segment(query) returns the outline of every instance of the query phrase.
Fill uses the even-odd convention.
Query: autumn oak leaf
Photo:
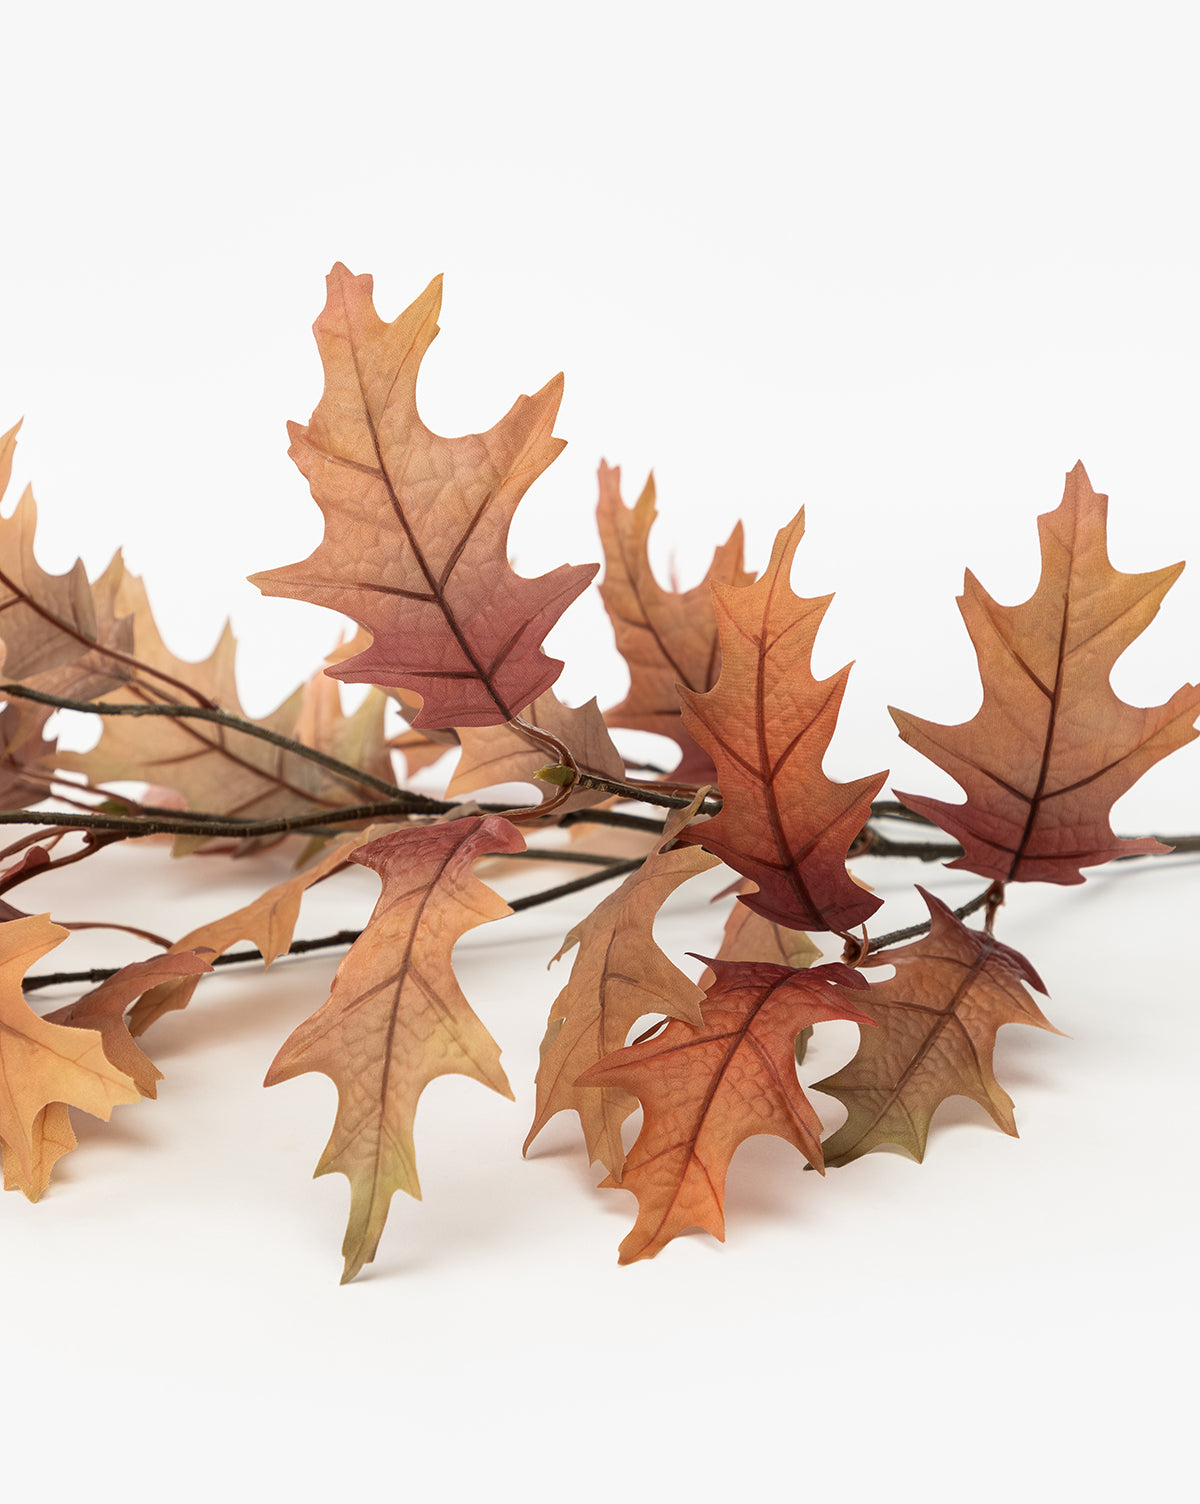
[[[446,439],[431,432],[417,415],[416,390],[419,366],[436,333],[441,296],[440,277],[394,322],[384,323],[373,308],[371,276],[354,276],[339,262],[328,277],[328,300],[314,327],[325,373],[325,391],[307,426],[291,424],[291,452],[325,517],[325,538],[307,560],[252,576],[262,592],[314,602],[349,616],[374,635],[371,647],[328,671],[342,680],[408,688],[423,697],[416,728],[487,726],[510,720],[555,682],[563,664],[541,652],[543,638],[599,567],[564,565],[537,579],[522,578],[507,563],[507,534],[518,501],[564,446],[551,434],[563,388],[558,376],[532,397],[520,396],[505,417],[486,433]]]
[[[692,846],[655,851],[586,917],[569,932],[555,960],[578,944],[569,980],[552,1004],[538,1069],[535,1117],[524,1145],[525,1151],[553,1116],[568,1109],[578,1112],[590,1161],[598,1160],[619,1181],[625,1159],[620,1127],[637,1106],[635,1098],[621,1088],[578,1086],[577,1081],[589,1067],[623,1047],[632,1027],[643,1015],[655,1013],[699,1024],[702,993],[653,941],[653,920],[668,896],[691,877],[718,864],[716,858]]]
[[[605,714],[610,725],[665,735],[679,744],[681,757],[673,777],[696,784],[714,779],[713,762],[682,726],[677,684],[700,694],[710,690],[718,677],[721,658],[711,584],[748,585],[755,577],[743,568],[742,526],[738,522],[726,543],[717,548],[705,579],[687,592],[661,586],[648,559],[649,536],[656,517],[654,478],[649,478],[634,507],[626,507],[620,494],[620,469],[600,463],[597,522],[605,554],[605,576],[599,589],[614,630],[616,644],[630,671],[630,690],[623,701]]]
[[[64,1108],[74,1106],[107,1121],[114,1106],[139,1101],[143,1093],[132,1075],[109,1058],[102,1035],[96,1028],[79,1028],[44,1020],[32,1011],[22,993],[22,980],[30,966],[64,940],[69,932],[44,914],[15,919],[0,925],[0,1136],[9,1184],[19,1184],[33,1200],[43,1188],[52,1162],[75,1143]],[[45,1111],[58,1103],[48,1118]]]
[[[350,858],[379,874],[383,890],[367,925],[339,966],[328,1001],[287,1038],[263,1083],[270,1086],[312,1070],[328,1075],[338,1088],[338,1109],[332,1134],[314,1174],[345,1173],[351,1185],[351,1207],[345,1242],[343,1284],[374,1258],[395,1190],[420,1198],[412,1128],[419,1096],[429,1082],[445,1074],[465,1074],[509,1098],[513,1095],[499,1061],[499,1049],[463,996],[450,964],[453,946],[468,929],[511,912],[503,900],[471,874],[471,862],[487,853],[523,851],[525,843],[515,825],[497,816],[475,817],[393,832],[357,849]]]
[[[962,805],[899,792],[898,799],[961,842],[965,854],[948,864],[1000,882],[1038,880],[1071,885],[1085,880],[1081,868],[1125,856],[1169,851],[1153,837],[1118,839],[1110,828],[1110,808],[1149,767],[1196,736],[1200,686],[1186,684],[1162,706],[1140,709],[1123,703],[1110,688],[1110,674],[1119,655],[1149,624],[1183,564],[1141,574],[1122,574],[1109,564],[1106,543],[1107,496],[1094,493],[1081,463],[1068,474],[1061,506],[1038,519],[1043,573],[1033,597],[1015,608],[997,605],[968,570],[958,604],[978,657],[984,702],[972,721],[945,727],[893,709],[902,738],[950,774],[968,796]]]
[[[825,777],[821,763],[831,739],[849,672],[849,665],[824,681],[815,680],[810,667],[816,632],[832,597],[800,599],[789,589],[791,562],[803,532],[803,511],[777,535],[770,563],[761,579],[749,586],[713,585],[722,657],[721,677],[706,695],[681,688],[684,727],[715,760],[723,803],[719,815],[688,828],[680,839],[700,843],[758,886],[740,898],[752,911],[789,929],[845,931],[862,924],[882,902],[853,881],[845,865],[849,846],[864,826],[885,773],[839,784]]]
[[[997,1030],[1006,1023],[1022,1023],[1057,1033],[1028,992],[1030,986],[1044,994],[1045,987],[1025,956],[983,932],[969,929],[938,899],[918,887],[930,911],[930,934],[907,946],[875,953],[863,965],[895,967],[891,980],[873,983],[860,1005],[878,1026],[863,1033],[858,1054],[841,1070],[813,1086],[845,1104],[848,1119],[824,1145],[828,1165],[844,1165],[884,1143],[896,1144],[921,1161],[934,1111],[948,1096],[963,1095],[980,1104],[1006,1133],[1017,1136],[1012,1100],[995,1079],[992,1063]]]
[[[580,1076],[580,1085],[624,1089],[640,1098],[644,1111],[642,1129],[626,1160],[620,1183],[611,1177],[603,1184],[633,1191],[639,1203],[635,1226],[620,1246],[619,1263],[654,1257],[670,1240],[695,1225],[724,1240],[724,1184],[735,1148],[754,1134],[774,1134],[794,1145],[811,1165],[823,1171],[820,1121],[796,1078],[794,1047],[799,1032],[818,1021],[847,1020],[870,1026],[872,1020],[844,999],[844,990],[866,988],[859,973],[838,962],[799,970],[767,963],[739,963],[703,958],[717,977],[702,1006],[702,1027],[671,1021],[661,1033],[605,1058]]]

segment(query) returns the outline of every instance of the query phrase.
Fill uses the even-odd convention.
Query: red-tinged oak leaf
[[[752,911],[741,902],[735,902],[726,921],[721,945],[717,953],[717,960],[743,962],[766,962],[796,968],[811,966],[820,959],[820,950],[805,932],[787,928]],[[795,1054],[798,1065],[803,1061],[812,1031],[808,1026],[796,1037]],[[699,978],[700,987],[707,991],[716,980],[710,969]],[[739,894],[752,891],[754,884],[743,878],[734,888]]]
[[[6,1182],[19,1185],[33,1200],[44,1185],[53,1161],[74,1144],[65,1140],[62,1112],[45,1116],[44,1109],[55,1103],[78,1107],[107,1121],[113,1106],[138,1101],[142,1095],[134,1079],[108,1058],[100,1032],[91,1028],[75,1028],[47,1021],[35,1014],[24,999],[21,983],[29,967],[65,939],[69,932],[42,914],[13,920],[0,926],[0,1141],[6,1165]]]
[[[506,723],[498,726],[464,728],[460,731],[461,755],[447,789],[448,798],[506,782],[536,782],[534,774],[547,765],[547,750],[534,746],[516,727]],[[578,708],[565,706],[550,689],[523,711],[521,720],[552,734],[570,750],[581,770],[618,781],[624,779],[625,764],[612,742],[594,698]],[[600,803],[612,796],[600,790],[577,789],[555,810],[560,814]],[[540,784],[545,799],[557,793]]]
[[[643,1127],[625,1162],[620,1188],[634,1191],[638,1201],[637,1222],[620,1247],[620,1264],[654,1256],[671,1240],[695,1225],[724,1241],[724,1186],[730,1160],[740,1143],[756,1134],[774,1134],[793,1144],[813,1167],[823,1171],[819,1120],[796,1078],[794,1047],[799,1032],[817,1022],[837,1019],[870,1025],[872,1021],[844,999],[844,988],[865,989],[864,978],[837,962],[801,970],[764,963],[738,963],[702,958],[717,977],[702,1006],[702,1027],[671,1021],[661,1033],[604,1059],[581,1076],[579,1084],[624,1089],[640,1098],[644,1111]],[[618,1185],[611,1176],[603,1185]]]
[[[901,737],[954,777],[968,797],[961,805],[903,793],[897,798],[961,842],[965,854],[948,864],[1001,882],[1041,880],[1070,885],[1085,880],[1081,869],[1120,856],[1168,851],[1153,838],[1115,838],[1109,820],[1112,805],[1149,767],[1196,736],[1200,686],[1186,685],[1159,707],[1137,708],[1123,703],[1110,688],[1110,673],[1119,655],[1149,624],[1183,564],[1141,574],[1122,574],[1109,564],[1106,543],[1107,496],[1093,492],[1081,463],[1068,474],[1061,506],[1038,519],[1043,572],[1035,594],[1021,606],[1005,607],[995,603],[969,571],[958,603],[978,657],[984,702],[972,721],[947,727],[892,709]]]
[[[743,569],[741,523],[717,550],[705,578],[690,591],[664,590],[654,575],[648,556],[648,538],[656,516],[654,479],[650,476],[634,508],[624,506],[620,491],[620,469],[600,463],[597,519],[605,555],[605,575],[600,591],[613,626],[616,643],[630,670],[630,689],[625,699],[606,714],[608,724],[667,736],[678,744],[682,756],[673,776],[684,781],[702,783],[715,777],[712,759],[682,726],[677,684],[702,694],[714,686],[720,667],[720,648],[710,584],[748,585],[755,577]]]
[[[412,729],[411,723],[419,713],[422,701],[420,695],[389,685],[382,693],[396,703],[408,725],[407,729],[389,738],[386,746],[403,753],[406,771],[409,776],[435,763],[450,749],[460,745],[454,730],[439,729],[419,731]],[[371,634],[359,626],[349,638],[339,643],[325,659],[326,668],[331,668],[364,651],[371,645]]]
[[[382,892],[366,928],[340,964],[328,1001],[287,1039],[265,1077],[268,1086],[314,1070],[328,1075],[338,1088],[338,1107],[333,1132],[314,1174],[345,1173],[351,1186],[351,1208],[343,1250],[345,1283],[374,1258],[395,1190],[420,1198],[412,1130],[419,1096],[428,1083],[444,1074],[465,1074],[511,1099],[511,1090],[499,1062],[499,1049],[468,1004],[452,971],[452,949],[464,932],[511,912],[503,900],[471,873],[472,861],[488,853],[520,851],[525,845],[516,827],[499,817],[487,815],[397,831],[360,848],[352,857],[381,877]]]
[[[645,1014],[658,1013],[699,1025],[702,990],[670,961],[653,939],[653,920],[667,897],[689,878],[718,864],[717,859],[697,848],[680,847],[670,851],[657,850],[568,934],[555,960],[578,944],[569,980],[552,1005],[538,1070],[535,1116],[524,1146],[525,1151],[549,1120],[560,1111],[578,1112],[590,1162],[599,1160],[617,1181],[625,1159],[620,1127],[638,1104],[625,1089],[588,1087],[575,1084],[585,1070],[624,1046],[631,1027]]]
[[[906,947],[876,952],[864,965],[895,967],[893,978],[872,984],[861,1005],[878,1026],[864,1033],[856,1056],[841,1070],[813,1086],[845,1104],[848,1119],[824,1145],[827,1165],[844,1165],[886,1142],[900,1146],[919,1161],[923,1158],[931,1120],[938,1106],[950,1096],[963,1095],[979,1103],[1006,1133],[1017,1136],[1012,1100],[995,1079],[992,1063],[997,1030],[1006,1023],[1022,1023],[1059,1033],[1046,1019],[1026,988],[1046,989],[1025,957],[983,932],[969,929],[939,900],[918,887],[930,911],[931,933]]]
[[[791,929],[847,931],[863,923],[882,902],[853,881],[845,865],[849,846],[864,826],[886,773],[839,784],[826,778],[821,765],[833,733],[850,666],[823,681],[815,680],[810,667],[816,632],[832,597],[801,599],[788,585],[792,559],[803,532],[803,511],[777,535],[770,563],[761,579],[749,586],[713,585],[723,666],[715,688],[703,695],[681,688],[685,729],[714,757],[723,804],[719,815],[685,830],[680,839],[700,843],[758,886],[739,900],[757,914]]]
[[[516,715],[554,683],[563,665],[540,651],[544,636],[592,578],[597,566],[563,566],[537,579],[522,578],[507,563],[507,534],[515,508],[529,486],[561,451],[564,443],[551,435],[563,387],[558,376],[532,397],[521,396],[502,420],[486,433],[446,439],[431,432],[417,415],[416,386],[420,364],[436,333],[441,294],[440,277],[394,322],[384,323],[373,308],[371,276],[354,276],[339,262],[328,277],[328,300],[314,327],[325,373],[325,391],[307,426],[291,424],[292,453],[325,517],[325,538],[307,560],[252,576],[262,592],[315,602],[347,615],[373,634],[372,646],[329,671],[342,680],[406,687],[423,697],[418,729],[496,725]]]
[[[808,967],[820,958],[820,950],[805,931],[790,929],[755,913],[740,901],[733,905],[725,925],[717,959],[732,962],[766,962],[795,968]],[[700,978],[701,987],[707,989],[716,980],[710,971]],[[739,893],[749,893],[753,887],[746,879],[736,886]]]
[[[125,966],[76,1001],[44,1015],[46,1021],[78,1028],[89,1028],[99,1032],[107,1059],[131,1078],[143,1097],[156,1097],[156,1084],[163,1076],[135,1042],[125,1020],[125,1013],[132,1003],[151,989],[184,978],[196,979],[212,970],[211,961],[193,951],[173,951]]]

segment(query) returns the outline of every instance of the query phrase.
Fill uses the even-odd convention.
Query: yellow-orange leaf
[[[107,1121],[114,1105],[138,1101],[142,1095],[134,1079],[108,1059],[100,1033],[90,1028],[74,1028],[46,1021],[33,1012],[22,994],[22,980],[30,966],[64,940],[69,932],[43,914],[12,920],[0,926],[0,1138],[6,1162],[13,1157],[17,1182],[30,1194],[49,1172],[49,1163],[71,1145],[59,1142],[55,1152],[48,1151],[46,1139],[62,1138],[60,1113],[49,1125],[42,1113],[52,1102],[76,1106]]]
[[[965,854],[948,864],[1003,882],[1040,880],[1072,885],[1085,880],[1081,868],[1122,856],[1168,850],[1150,836],[1134,840],[1114,837],[1109,820],[1112,805],[1154,763],[1195,737],[1200,685],[1185,685],[1164,705],[1145,709],[1128,706],[1115,695],[1108,680],[1117,658],[1151,621],[1182,563],[1139,575],[1113,570],[1106,548],[1107,497],[1093,492],[1081,463],[1068,474],[1061,506],[1038,519],[1043,571],[1035,595],[1015,608],[997,605],[968,570],[959,606],[978,656],[984,703],[971,722],[945,727],[892,709],[902,737],[955,778],[968,797],[963,805],[902,793],[898,798],[960,841]]]
[[[467,930],[510,913],[508,906],[470,871],[473,860],[485,854],[525,849],[519,830],[498,816],[486,816],[400,830],[356,850],[351,858],[378,873],[384,886],[367,926],[339,966],[329,1000],[288,1038],[264,1081],[269,1086],[312,1070],[328,1075],[338,1088],[338,1109],[333,1131],[315,1174],[345,1173],[351,1185],[351,1209],[343,1250],[345,1283],[374,1257],[395,1190],[420,1198],[412,1130],[418,1099],[426,1084],[444,1074],[464,1074],[511,1098],[496,1044],[464,998],[451,967],[452,947]]]
[[[551,1117],[561,1111],[576,1110],[583,1129],[589,1161],[600,1160],[614,1178],[620,1180],[624,1156],[620,1126],[637,1105],[635,1099],[621,1088],[580,1086],[575,1083],[586,1069],[624,1046],[630,1030],[642,1015],[656,1013],[700,1024],[701,989],[670,961],[653,939],[653,922],[664,901],[687,879],[718,864],[716,858],[697,848],[682,847],[669,851],[657,850],[586,918],[569,931],[556,959],[578,944],[569,980],[552,1005],[538,1072],[535,1116],[524,1146],[526,1150]]]

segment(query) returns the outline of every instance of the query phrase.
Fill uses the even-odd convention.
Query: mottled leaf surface
[[[737,524],[726,543],[718,548],[704,580],[688,591],[663,588],[653,572],[648,553],[649,537],[656,515],[654,479],[649,478],[634,508],[625,506],[620,493],[620,469],[600,463],[597,519],[605,554],[605,575],[600,590],[615,633],[616,644],[630,670],[630,689],[624,700],[605,715],[609,724],[664,735],[677,742],[681,755],[674,777],[696,783],[713,780],[715,773],[711,758],[683,727],[677,684],[703,694],[714,685],[720,668],[720,647],[710,585],[716,583],[739,586],[754,580],[742,565],[742,526]]]
[[[1022,1023],[1056,1032],[1026,989],[1046,990],[1036,972],[1021,954],[981,931],[969,929],[939,900],[919,888],[931,914],[931,933],[906,947],[877,952],[864,965],[896,967],[891,980],[873,983],[860,1005],[878,1026],[863,1033],[858,1053],[846,1067],[813,1086],[837,1098],[847,1107],[847,1121],[824,1145],[827,1165],[845,1164],[884,1143],[894,1143],[921,1161],[933,1113],[950,1096],[963,1095],[980,1104],[1006,1133],[1017,1135],[1012,1100],[996,1080],[992,1064],[997,1031],[1005,1023]]]
[[[521,711],[555,682],[563,665],[540,651],[545,634],[593,577],[597,566],[563,566],[533,581],[515,574],[507,560],[507,534],[515,508],[527,489],[564,447],[551,433],[563,389],[558,376],[532,397],[521,396],[502,420],[486,433],[446,439],[431,432],[417,415],[416,388],[420,364],[436,333],[442,291],[440,277],[393,323],[382,322],[373,306],[371,276],[354,276],[339,262],[328,277],[328,301],[314,328],[325,373],[325,391],[307,426],[291,424],[292,453],[325,517],[325,538],[307,560],[251,577],[264,593],[312,601],[348,615],[373,634],[372,646],[329,671],[342,680],[406,687],[423,697],[417,728],[497,725]]]
[[[850,667],[818,682],[810,670],[816,631],[832,597],[801,599],[790,590],[789,577],[795,550],[803,533],[803,512],[777,535],[770,563],[762,578],[750,586],[713,586],[723,666],[715,688],[703,695],[682,688],[684,725],[715,760],[723,803],[720,814],[685,831],[680,839],[700,843],[758,886],[740,900],[762,917],[792,929],[845,931],[863,923],[881,903],[852,880],[846,868],[847,849],[868,819],[871,803],[886,774],[839,784],[825,777],[821,764],[832,736]]]
[[[1110,674],[1118,657],[1152,620],[1183,564],[1140,574],[1122,574],[1109,564],[1106,540],[1107,497],[1093,492],[1081,463],[1068,474],[1061,506],[1038,519],[1043,571],[1035,595],[1015,608],[997,605],[968,570],[959,606],[978,657],[984,702],[972,721],[945,727],[893,709],[902,737],[952,776],[968,796],[962,805],[910,794],[897,795],[911,809],[927,817],[964,845],[964,855],[948,864],[1000,881],[1083,882],[1082,868],[1123,856],[1168,850],[1153,838],[1116,838],[1109,823],[1112,805],[1153,763],[1194,738],[1200,707],[1200,686],[1186,684],[1161,707],[1137,708],[1123,703],[1110,688]]]
[[[559,1112],[573,1110],[579,1115],[590,1161],[599,1160],[613,1177],[620,1180],[624,1156],[620,1127],[636,1106],[636,1099],[622,1088],[577,1086],[577,1079],[597,1061],[623,1048],[630,1030],[642,1015],[657,1013],[699,1024],[701,991],[665,954],[653,939],[654,919],[667,897],[689,878],[718,864],[716,858],[697,848],[680,847],[670,851],[656,850],[585,918],[568,933],[556,960],[578,945],[568,982],[552,1004],[538,1072],[535,1117],[524,1146],[526,1150],[549,1120]]]
[[[315,1174],[343,1173],[351,1184],[351,1208],[343,1250],[345,1283],[374,1258],[395,1190],[420,1198],[412,1130],[419,1096],[429,1082],[445,1074],[464,1074],[511,1098],[497,1046],[464,997],[452,970],[452,948],[465,931],[511,912],[503,901],[471,873],[471,862],[484,854],[525,849],[519,830],[503,818],[488,815],[397,831],[360,848],[351,858],[378,873],[384,886],[367,926],[339,966],[329,1000],[285,1041],[265,1079],[269,1086],[312,1070],[328,1075],[338,1088],[338,1108],[333,1131]]]
[[[796,1079],[794,1048],[798,1033],[818,1021],[844,1019],[869,1025],[871,1021],[844,998],[845,989],[866,987],[861,975],[838,962],[800,970],[763,963],[734,963],[708,960],[717,980],[702,1005],[703,1023],[699,1028],[674,1020],[653,1038],[605,1058],[581,1076],[581,1085],[624,1089],[640,1098],[644,1111],[643,1127],[625,1162],[620,1187],[636,1193],[638,1220],[619,1250],[621,1264],[653,1256],[675,1237],[694,1225],[724,1239],[724,1185],[735,1148],[754,1134],[774,1134],[793,1144],[812,1166],[823,1169],[819,1119]]]

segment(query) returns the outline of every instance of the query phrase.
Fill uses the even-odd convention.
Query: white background
[[[303,557],[319,539],[319,514],[285,455],[284,420],[309,414],[322,385],[311,329],[333,261],[375,274],[378,309],[389,319],[444,270],[443,330],[421,375],[422,416],[445,434],[481,429],[561,368],[568,378],[558,431],[570,446],[523,503],[511,541],[523,572],[596,559],[594,467],[621,463],[630,501],[653,466],[661,499],[655,558],[691,583],[739,515],[758,565],[777,526],[807,507],[796,588],[837,595],[818,648],[818,672],[857,660],[828,771],[845,778],[890,766],[900,787],[942,793],[949,785],[894,737],[888,702],[941,721],[970,716],[979,690],[953,600],[968,565],[1000,601],[1024,599],[1037,581],[1036,516],[1053,508],[1077,458],[1112,499],[1111,556],[1126,571],[1200,556],[1200,500],[1192,458],[1197,396],[1197,116],[1191,7],[1054,5],[243,4],[26,6],[5,15],[1,108],[6,167],[0,239],[0,428],[25,415],[16,480],[37,486],[42,563],[98,569],[123,544],[177,652],[199,658],[232,614],[247,708],[261,715],[319,663],[338,625],[317,607],[260,598],[243,576]],[[176,1497],[468,1497],[508,1482],[524,1497],[746,1497],[768,1484],[845,1498],[1174,1497],[1180,1485],[1194,1305],[1195,859],[1108,871],[1081,888],[1017,893],[1001,926],[1047,978],[1050,1016],[1072,1039],[1006,1029],[996,1058],[1023,1135],[1012,1142],[959,1102],[940,1113],[924,1167],[883,1153],[820,1181],[781,1143],[760,1139],[740,1151],[730,1175],[727,1245],[694,1234],[628,1271],[613,1262],[633,1202],[595,1185],[563,1117],[521,1163],[540,1025],[566,968],[543,969],[576,909],[543,909],[468,942],[459,975],[503,1049],[517,1108],[460,1079],[434,1084],[417,1119],[425,1202],[397,1198],[376,1265],[338,1289],[345,1182],[306,1180],[328,1132],[334,1093],[323,1078],[258,1089],[279,1041],[325,996],[333,960],[214,981],[147,1040],[166,1077],[158,1101],[90,1127],[41,1205],[0,1204],[5,1464],[53,1499],[151,1490]],[[193,863],[153,877],[145,850],[79,866],[38,899],[63,917],[118,916],[174,932],[243,901],[257,879]],[[1200,573],[1193,564],[1113,681],[1135,703],[1164,700],[1200,663]],[[1150,774],[1116,812],[1118,830],[1200,830],[1196,743]],[[624,674],[593,598],[555,632],[567,697],[619,699]],[[661,928],[674,953],[713,946],[717,922],[694,898]],[[361,921],[373,884],[322,895],[300,929]],[[866,872],[907,919],[911,872]],[[812,1077],[834,1068],[852,1040],[819,1040]],[[952,902],[971,890],[952,874],[924,874]]]

